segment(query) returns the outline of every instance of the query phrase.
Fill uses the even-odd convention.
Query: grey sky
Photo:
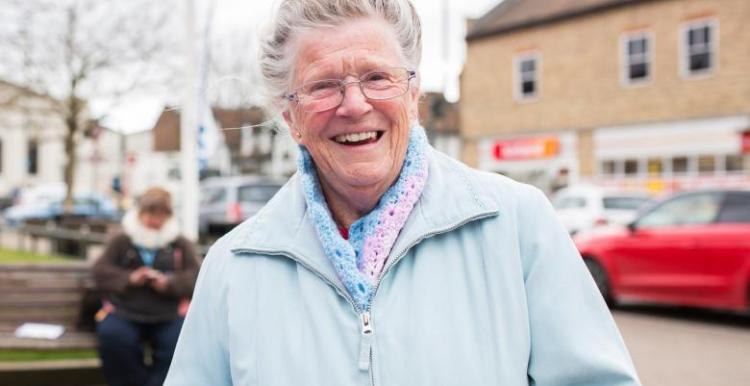
[[[478,17],[502,0],[413,0],[422,19],[423,29],[423,48],[422,65],[420,69],[423,91],[445,91],[449,100],[458,99],[458,78],[464,58],[465,18],[470,17]],[[275,0],[214,0],[216,7],[212,29],[214,35],[226,35],[227,31],[236,31],[241,30],[256,31],[270,15],[272,6]],[[129,132],[147,129],[153,122],[165,103],[164,98],[157,96],[147,97],[139,96],[131,101],[127,101],[117,110],[113,112],[106,123],[114,129]],[[449,18],[447,31],[449,44],[444,44],[443,4],[447,5]],[[196,0],[196,7],[200,10],[212,0]],[[443,49],[448,49],[448,62],[444,61]]]

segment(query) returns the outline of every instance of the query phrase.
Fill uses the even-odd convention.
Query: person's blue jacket
[[[494,174],[474,170],[429,149],[429,177],[421,197],[391,251],[369,312],[355,309],[324,253],[308,215],[299,179],[296,175],[259,213],[219,240],[211,249],[203,265],[166,383],[171,386],[204,385],[342,386],[359,385],[409,386],[424,385],[536,385],[540,386],[585,385],[639,385],[637,375],[613,319],[574,246],[543,194],[537,189]]]

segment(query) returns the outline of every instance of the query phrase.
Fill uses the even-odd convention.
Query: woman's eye
[[[363,81],[382,81],[387,80],[390,78],[387,73],[383,72],[375,72],[367,74],[364,78]]]
[[[338,82],[332,81],[322,81],[318,82],[315,82],[308,87],[310,91],[315,92],[313,91],[327,90],[325,89],[337,88],[338,86]]]

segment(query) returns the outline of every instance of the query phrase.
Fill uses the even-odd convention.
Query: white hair
[[[402,55],[409,67],[413,69],[418,68],[421,58],[421,24],[415,8],[410,0],[281,0],[271,24],[261,40],[259,61],[262,76],[265,83],[268,109],[277,112],[281,109],[281,97],[289,88],[292,80],[294,55],[289,46],[296,36],[306,29],[337,26],[357,18],[366,17],[379,17],[392,27],[400,46]]]

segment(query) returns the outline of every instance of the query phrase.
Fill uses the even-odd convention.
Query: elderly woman
[[[475,171],[431,149],[418,121],[420,42],[420,22],[409,0],[283,0],[261,53],[262,72],[272,93],[280,103],[281,113],[301,151],[298,173],[258,214],[215,243],[200,273],[196,295],[181,335],[166,385],[638,385],[638,380],[615,324],[574,246],[541,191],[497,175]]]
[[[171,196],[165,189],[151,188],[141,196],[137,210],[128,213],[123,220],[123,232],[113,237],[93,268],[94,278],[98,288],[105,294],[105,305],[97,315],[97,330],[103,373],[109,386],[153,386],[162,385],[167,373],[184,318],[184,311],[179,308],[192,293],[198,270],[198,262],[194,248],[188,240],[180,236],[177,223],[172,216]],[[151,345],[151,363],[148,367],[144,360],[143,342]]]

